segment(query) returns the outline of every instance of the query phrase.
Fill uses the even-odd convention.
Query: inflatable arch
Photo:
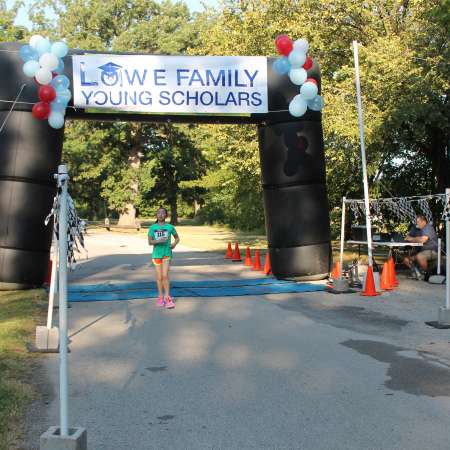
[[[279,75],[272,70],[272,58],[264,58],[264,65],[267,69],[267,112],[243,115],[211,114],[166,114],[109,112],[90,112],[85,109],[68,108],[66,117],[70,120],[135,121],[153,122],[238,124],[251,123],[258,127],[260,159],[267,235],[273,273],[278,278],[292,278],[302,280],[322,279],[328,275],[331,262],[329,212],[326,187],[323,136],[320,112],[308,110],[302,118],[294,118],[288,111],[289,102],[298,92],[298,87],[289,82],[286,76]],[[23,74],[22,63],[18,53],[21,43],[2,43],[0,50],[0,125],[9,117],[0,135],[0,289],[24,288],[41,285],[47,273],[52,230],[44,225],[44,219],[50,211],[55,190],[54,174],[61,159],[64,130],[51,128],[46,121],[35,120],[30,111],[37,100],[37,85]],[[74,55],[95,54],[76,49],[64,58],[64,73],[72,80]],[[315,64],[307,73],[320,82],[319,67]],[[11,111],[12,103],[22,88],[21,96]]]

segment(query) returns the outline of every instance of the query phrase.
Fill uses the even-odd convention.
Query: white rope
[[[430,200],[434,198],[439,200],[441,199],[445,199],[446,194],[444,193],[440,193],[438,194],[432,194],[416,196],[393,197],[380,198],[374,199],[369,199],[370,202],[380,201],[405,199],[411,201],[418,201],[421,199],[426,199]],[[345,202],[347,203],[356,202],[364,203],[364,200],[360,199],[352,199],[346,198]]]
[[[450,221],[450,196],[447,196],[449,197],[445,199],[445,205],[444,210],[442,216],[442,220],[445,221]]]
[[[0,128],[0,133],[2,132],[13,110],[15,106],[18,102],[18,100],[22,92],[26,85],[27,84],[22,84],[22,85],[18,94],[16,98],[12,103],[13,103],[7,115]]]
[[[67,207],[68,217],[67,240],[68,244],[67,259],[70,269],[73,270],[76,266],[75,251],[81,253],[80,247],[87,253],[84,243],[84,233],[85,223],[78,216],[71,196],[67,193]],[[59,187],[54,198],[52,208],[44,222],[47,226],[53,216],[54,227],[56,238],[59,242],[59,232],[58,221],[60,205],[60,189]]]
[[[430,194],[428,195],[400,197],[392,197],[373,199],[369,199],[369,204],[370,212],[374,215],[382,215],[382,211],[386,208],[400,220],[414,222],[415,220],[417,211],[420,211],[430,223],[434,217],[430,208],[429,202],[433,200],[438,204],[441,204],[443,209],[448,208],[446,205],[446,194]],[[364,200],[360,199],[349,199],[345,198],[345,203],[347,203],[357,219],[365,215]]]

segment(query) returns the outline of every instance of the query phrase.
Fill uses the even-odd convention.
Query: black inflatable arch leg
[[[265,209],[267,234],[272,270],[277,278],[304,280],[313,280],[322,279],[328,276],[331,262],[329,214],[326,185],[324,151],[321,121],[296,121],[273,124],[259,127],[260,158]]]
[[[63,130],[53,130],[46,121],[36,120],[29,111],[13,111],[9,117],[3,130],[0,142],[0,289],[20,289],[43,285],[47,274],[52,233],[52,225],[45,226],[44,221],[51,208],[55,190],[54,174],[60,161],[63,141]],[[4,110],[0,112],[0,125],[5,120],[8,111]]]

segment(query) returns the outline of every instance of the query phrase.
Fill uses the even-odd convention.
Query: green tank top
[[[160,224],[156,223],[149,228],[148,235],[152,240],[156,240],[167,239],[166,241],[153,245],[152,258],[162,258],[166,256],[172,258],[171,240],[171,236],[177,234],[174,226],[170,224],[158,225]]]

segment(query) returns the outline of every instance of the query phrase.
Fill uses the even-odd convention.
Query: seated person
[[[422,271],[424,274],[426,279],[429,275],[428,271],[429,267],[429,263],[437,259],[438,241],[437,235],[432,225],[428,221],[426,217],[422,215],[416,215],[416,222],[417,228],[411,233],[409,232],[405,239],[406,241],[413,242],[422,243],[423,247],[417,247],[416,254],[404,257],[404,262],[412,271],[413,275],[418,279],[423,279]],[[415,264],[416,261],[419,265],[419,269]],[[416,232],[418,228],[419,233]]]

